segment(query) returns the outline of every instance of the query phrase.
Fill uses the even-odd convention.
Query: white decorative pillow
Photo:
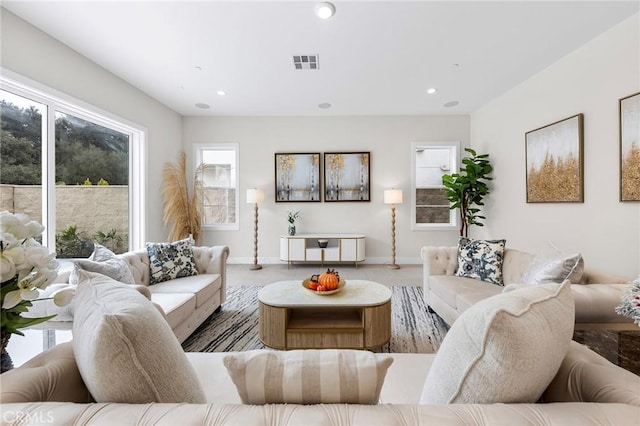
[[[205,397],[195,373],[172,330],[154,305],[134,288],[97,273],[78,271],[80,279],[74,301],[73,348],[78,368],[85,383],[96,402],[143,403],[157,402],[164,403],[206,403]]]
[[[127,284],[135,284],[135,280],[127,263],[124,259],[120,258],[107,248],[97,243],[94,246],[94,251],[88,259],[78,259],[72,261],[76,266],[86,271],[99,273],[120,282]],[[79,279],[74,267],[69,279],[69,284],[77,284]]]
[[[474,240],[464,237],[460,237],[458,244],[458,266],[455,275],[458,276],[476,279],[500,285],[503,285],[502,272],[502,267],[504,256],[504,251],[506,240]]]
[[[198,275],[196,264],[192,249],[193,241],[191,237],[171,243],[146,243],[146,249],[149,257],[150,273],[150,284],[154,284],[172,279],[196,275]]]
[[[560,283],[567,279],[574,284],[580,284],[584,271],[584,261],[580,253],[565,256],[558,256],[550,258],[536,256],[523,274],[522,279],[524,283],[533,285],[549,283]]]
[[[470,307],[455,321],[442,342],[427,376],[421,398],[421,404],[474,403],[482,404],[503,403],[533,403],[538,400],[557,372],[568,350],[573,334],[575,317],[573,300],[568,280],[561,284],[545,284],[514,289],[485,299]]]
[[[388,367],[392,364],[393,358],[389,355],[376,354],[366,351],[329,349],[280,351],[256,350],[236,353],[225,357],[224,363],[244,404],[290,403],[295,404],[344,403],[359,404],[377,404]]]

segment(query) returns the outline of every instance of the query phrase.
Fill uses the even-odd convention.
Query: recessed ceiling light
[[[328,19],[333,16],[335,12],[335,8],[333,4],[328,2],[324,2],[322,3],[318,3],[315,7],[315,14],[321,19]]]
[[[218,90],[217,89],[216,94],[220,96],[224,96],[228,93],[226,91],[222,90]]]
[[[432,87],[432,88],[427,89],[427,94],[433,94],[437,92],[437,89]]]
[[[194,105],[198,108],[203,109],[208,109],[211,107],[208,104],[204,103],[197,103]]]
[[[450,101],[446,103],[443,106],[448,108],[453,107],[458,105],[460,103],[457,101]]]
[[[326,103],[320,103],[318,106],[318,108],[323,109],[328,109],[332,107],[332,104],[328,103],[324,102]]]
[[[195,66],[195,69],[201,71],[202,71],[202,67],[200,66]]]

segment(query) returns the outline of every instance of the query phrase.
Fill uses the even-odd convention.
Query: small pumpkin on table
[[[309,288],[313,290],[321,292],[326,291],[332,291],[338,289],[340,278],[339,273],[333,269],[327,269],[326,273],[312,275],[309,282]]]

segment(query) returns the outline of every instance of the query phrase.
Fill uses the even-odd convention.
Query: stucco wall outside
[[[56,186],[56,233],[71,225],[77,227],[78,232],[84,232],[90,239],[97,230],[106,233],[115,228],[120,235],[128,235],[128,186],[108,185],[110,186]],[[42,191],[40,186],[22,185],[0,185],[0,211],[8,211],[14,213],[23,213],[42,223]]]

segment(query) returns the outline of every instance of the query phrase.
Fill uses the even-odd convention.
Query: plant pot
[[[2,331],[1,336],[1,356],[0,373],[3,373],[14,368],[12,360],[10,356],[6,350],[6,346],[8,345],[9,340],[12,334],[7,332]]]
[[[288,235],[293,236],[296,234],[296,228],[294,224],[289,224],[288,229]]]

